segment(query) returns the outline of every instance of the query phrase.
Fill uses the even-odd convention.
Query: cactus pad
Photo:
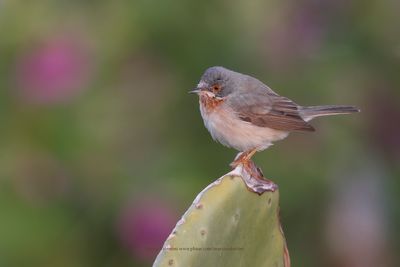
[[[153,267],[200,267],[241,266],[290,267],[290,262],[284,236],[279,221],[279,194],[276,185],[269,181],[254,178],[243,166],[238,166],[231,172],[220,178],[205,188],[196,198],[193,203],[180,220],[166,241],[155,261]]]

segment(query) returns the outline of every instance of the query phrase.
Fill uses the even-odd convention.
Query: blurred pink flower
[[[117,229],[119,237],[123,245],[139,259],[146,262],[152,262],[161,249],[163,244],[175,225],[177,218],[175,210],[165,203],[166,202],[156,198],[146,198],[127,205],[127,207],[123,208],[118,220]]]
[[[62,38],[58,37],[47,40],[41,45],[30,50],[22,54],[17,62],[16,75],[19,88],[22,97],[30,102],[41,103],[56,103],[68,101],[80,91],[84,88],[88,80],[90,70],[89,57],[85,48],[78,39],[70,38]]]

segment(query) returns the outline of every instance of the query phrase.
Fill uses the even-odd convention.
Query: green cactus
[[[285,240],[279,221],[279,194],[276,185],[269,181],[255,178],[252,171],[262,175],[252,162],[251,168],[246,168],[240,165],[231,172],[220,178],[205,188],[196,198],[191,206],[183,216],[165,242],[164,246],[155,260],[153,267],[205,267],[243,266],[290,267],[290,262]]]

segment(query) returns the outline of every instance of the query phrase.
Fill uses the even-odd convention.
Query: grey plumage
[[[266,85],[254,77],[229,70],[223,67],[217,66],[207,69],[203,75],[201,80],[210,85],[217,83],[221,83],[224,88],[215,95],[219,97],[226,97],[227,104],[236,114],[241,119],[260,127],[269,127],[276,130],[293,131],[312,131],[316,130],[307,122],[316,117],[329,115],[344,114],[360,111],[356,107],[350,106],[337,106],[333,105],[321,106],[302,107],[291,100],[285,97],[279,95]]]
[[[262,150],[270,146],[272,142],[283,139],[292,131],[312,131],[316,130],[308,122],[316,117],[322,116],[360,112],[355,106],[332,105],[304,107],[285,97],[279,95],[266,85],[254,77],[229,70],[223,67],[211,67],[205,71],[198,85],[197,89],[193,91],[200,95],[200,110],[206,126],[214,138],[223,144],[235,148],[240,151],[252,149]]]

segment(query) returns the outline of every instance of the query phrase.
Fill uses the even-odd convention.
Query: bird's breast
[[[246,151],[255,148],[262,150],[270,146],[273,141],[279,140],[287,136],[287,132],[283,132],[265,127],[259,127],[248,122],[246,122],[238,118],[233,110],[223,101],[215,101],[205,98],[200,98],[200,110],[206,127],[209,131],[214,140],[218,141],[225,146],[232,147],[240,151]]]

